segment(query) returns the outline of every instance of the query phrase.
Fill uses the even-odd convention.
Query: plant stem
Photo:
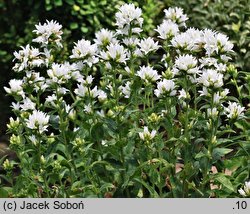
[[[242,97],[239,86],[238,87],[237,79],[236,81],[235,77],[233,77],[233,80],[235,84],[238,95],[240,103],[242,104]]]

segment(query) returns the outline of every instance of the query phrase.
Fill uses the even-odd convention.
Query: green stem
[[[189,130],[188,126],[189,118],[189,103],[187,100],[186,106],[187,104],[185,114],[185,128],[184,132],[185,140],[187,141],[186,144],[190,143],[189,142]],[[188,80],[186,75],[184,79],[185,81],[185,87],[184,89],[187,95],[189,92],[189,85]]]
[[[72,180],[71,182],[74,182],[76,169],[75,163],[73,157],[72,159],[70,148],[68,143],[66,134],[65,130],[67,129],[66,122],[65,120],[64,122],[64,110],[65,109],[61,108],[61,104],[59,100],[58,85],[56,91],[57,101],[57,105],[59,106],[58,110],[59,118],[59,129],[60,129],[63,141],[64,146],[65,144],[66,153],[66,157],[69,161],[69,162],[72,167],[72,169],[70,169],[70,176]],[[72,170],[73,168],[74,172],[73,174]]]
[[[218,124],[219,120],[218,119],[220,116],[220,114],[219,113],[215,119],[213,115],[211,119],[210,137],[208,143],[208,153],[206,167],[203,180],[203,184],[202,185],[204,190],[206,189],[206,185],[208,181],[209,183],[209,175],[210,167],[211,167],[213,163],[213,159],[212,156],[215,145],[213,144],[215,143],[214,141],[217,134]],[[211,112],[216,106],[213,99],[214,95],[214,93],[212,93],[211,96],[211,104],[210,106]]]
[[[238,95],[240,103],[242,104],[242,97],[239,86],[238,87],[237,79],[236,81],[235,77],[233,77],[233,80],[235,84]]]
[[[195,84],[194,93],[194,105],[195,115],[197,111],[197,101],[196,103],[197,97],[197,87]],[[196,73],[195,75],[195,80],[196,78]]]
[[[189,124],[189,102],[187,99],[186,106],[184,126],[184,161],[184,168],[186,164],[191,161],[189,157],[192,157],[190,156],[190,152],[191,152],[189,148],[190,146],[190,141]],[[183,180],[183,185],[182,189],[183,193],[182,197],[188,197],[188,184],[184,178]],[[186,75],[184,78],[185,85],[184,89],[187,95],[189,92],[189,81]]]
[[[112,75],[113,73],[112,80],[112,84],[114,92],[115,104],[117,107],[119,103],[119,94],[117,82],[115,70],[116,69],[112,69]],[[113,66],[111,67],[113,68]]]
[[[151,93],[151,106],[153,110],[154,107],[154,93]]]

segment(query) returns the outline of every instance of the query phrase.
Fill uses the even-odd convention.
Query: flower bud
[[[159,117],[156,113],[152,113],[148,118],[150,122],[155,123],[159,122],[160,120],[160,115]]]
[[[207,128],[210,130],[212,126],[212,122],[210,118],[209,121],[210,122],[206,122]]]
[[[55,142],[55,140],[54,133],[51,133],[49,137],[47,139],[48,144],[53,144],[51,143]]]
[[[172,79],[173,77],[173,73],[169,67],[163,74],[162,76],[166,79]]]
[[[217,142],[217,137],[215,136],[213,136],[212,141],[211,143],[214,144],[218,143]]]
[[[68,115],[69,119],[73,121],[76,119],[76,111],[75,110],[71,110]]]
[[[4,170],[9,171],[13,169],[13,164],[7,159],[6,159],[3,164],[3,166]]]
[[[10,129],[14,131],[15,130],[17,130],[20,124],[20,121],[18,117],[15,121],[11,116],[9,124],[7,124],[8,129]]]
[[[114,117],[114,112],[110,109],[109,111],[108,109],[107,116],[110,117]]]
[[[116,112],[122,112],[124,110],[125,106],[115,106],[114,109]]]
[[[84,145],[85,141],[84,139],[78,137],[78,138],[75,139],[75,145],[78,147],[82,147]]]
[[[46,161],[43,155],[41,155],[40,160],[41,164],[44,165]]]
[[[219,113],[217,109],[218,108],[211,108],[213,109],[209,108],[207,110],[207,115],[209,118],[216,119],[217,118]]]
[[[59,161],[55,161],[53,165],[53,169],[56,171],[62,170],[61,169],[61,165]]]
[[[238,74],[237,69],[234,65],[230,64],[227,68],[227,72],[235,78],[236,78]]]
[[[22,144],[22,140],[20,136],[17,136],[13,134],[10,138],[10,144],[11,146],[15,145],[16,146],[20,146]]]
[[[29,118],[27,117],[31,114],[27,112],[22,111],[24,112],[21,112],[20,116],[22,116],[20,117],[24,119]]]

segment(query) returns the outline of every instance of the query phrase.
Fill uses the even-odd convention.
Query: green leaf
[[[130,165],[129,163],[128,170],[126,172],[124,180],[122,187],[124,190],[131,182],[132,184],[131,179],[131,178],[135,176],[135,173],[137,168],[136,166],[137,162],[135,160],[133,164],[132,160]]]
[[[12,191],[12,188],[10,187],[1,187],[0,190],[0,198],[7,198],[11,195]]]
[[[238,33],[240,29],[241,25],[241,24],[240,20],[237,24],[233,23],[232,26],[232,30],[236,33]]]
[[[75,3],[75,1],[73,0],[65,0],[67,4],[68,3],[70,5],[74,5]]]
[[[49,121],[52,127],[56,129],[59,129],[59,117],[58,117],[54,115],[50,115],[50,117]]]
[[[157,185],[159,185],[161,180],[160,174],[156,169],[152,168],[149,170],[149,177],[151,182]]]
[[[8,52],[3,50],[0,50],[0,55],[3,56],[8,54]]]
[[[249,174],[249,172],[248,171],[244,171],[242,172],[235,178],[235,182],[239,184],[243,184],[246,180],[247,181]]]
[[[52,5],[46,5],[46,10],[49,11],[52,9]]]
[[[239,129],[241,129],[243,131],[247,129],[249,125],[250,124],[246,124],[248,123],[246,122],[242,120],[242,121],[235,122],[235,126]]]
[[[77,5],[73,5],[73,10],[75,11],[79,11],[80,9],[81,8]]]
[[[2,165],[2,164],[5,160],[8,155],[5,155],[1,157],[0,161],[0,165]],[[2,155],[2,154],[1,153],[1,155]]]
[[[103,139],[104,135],[104,130],[103,125],[102,123],[98,123],[94,125],[91,129],[91,134],[92,138],[96,141],[101,141]]]
[[[73,188],[77,188],[81,186],[82,185],[82,181],[77,181],[73,183],[71,187],[73,190]]]
[[[219,160],[219,159],[232,151],[233,151],[233,149],[223,148],[215,148],[213,151],[212,156],[214,160]]]
[[[234,170],[238,168],[242,165],[243,161],[243,158],[241,157],[235,157],[237,158],[233,158],[225,160],[224,159],[224,164],[226,168],[230,170]]]
[[[109,162],[105,161],[96,161],[92,163],[89,167],[89,169],[93,168],[95,165],[99,165],[99,164],[107,166],[107,168],[105,169],[110,170],[114,170],[114,168]]]
[[[235,191],[234,187],[229,178],[228,178],[223,174],[219,173],[221,174],[217,174],[215,180],[219,182],[221,184],[228,189],[233,192]]]
[[[233,134],[237,133],[233,130],[231,129],[225,129],[227,130],[219,131],[217,135],[219,137],[224,135],[225,134],[233,133]],[[228,138],[224,139],[223,137],[222,139],[218,139],[218,141],[222,141],[223,144],[223,141],[228,140],[230,140]]]
[[[62,6],[63,4],[62,0],[55,0],[55,5],[58,6]]]
[[[207,157],[207,153],[206,155],[203,151],[200,151],[197,155],[196,153],[195,159],[199,159],[203,157]]]
[[[66,158],[61,155],[57,153],[52,153],[46,158],[49,164],[47,165],[53,165],[53,162],[56,160],[60,161],[65,160],[65,159]]]
[[[87,27],[83,26],[80,28],[83,33],[87,33],[89,31]]]
[[[132,155],[133,152],[135,147],[135,142],[133,141],[129,141],[126,146],[125,146],[123,150],[124,154],[126,154],[126,156]]]
[[[139,178],[134,178],[133,180],[141,184],[149,191],[150,195],[150,197],[154,198],[158,198],[160,196],[158,194],[150,185]]]
[[[67,156],[66,153],[66,148],[64,144],[60,143],[59,143],[55,146],[54,150],[55,152],[60,153],[60,152],[66,157]]]
[[[78,23],[74,22],[70,23],[70,29],[72,29],[73,30],[78,28]]]
[[[114,189],[116,187],[111,183],[106,183],[102,185],[100,189],[101,192],[106,191],[110,191],[110,189]]]
[[[5,175],[4,174],[0,174],[0,178],[4,179],[8,184],[10,182],[9,178]]]

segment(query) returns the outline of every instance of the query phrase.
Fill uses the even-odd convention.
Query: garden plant
[[[233,45],[225,34],[209,29],[189,28],[186,23],[188,19],[182,8],[176,7],[165,9],[163,22],[154,28],[155,37],[149,36],[143,30],[143,17],[142,10],[133,4],[123,4],[115,14],[116,30],[102,29],[95,33],[95,39],[89,40],[83,38],[75,42],[72,50],[64,46],[62,25],[53,20],[35,25],[33,43],[22,47],[14,53],[14,66],[15,78],[3,89],[16,100],[11,105],[15,117],[10,119],[7,130],[10,135],[10,148],[16,152],[18,159],[14,161],[3,156],[2,161],[5,175],[1,175],[3,185],[0,190],[1,194],[7,197],[250,197],[250,163],[249,94],[250,80],[248,72],[239,72],[232,62]]]

